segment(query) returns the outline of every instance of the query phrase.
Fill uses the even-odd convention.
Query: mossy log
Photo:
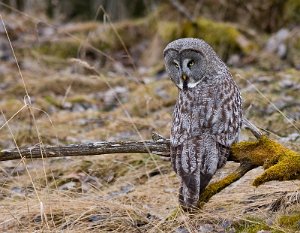
[[[256,167],[256,166],[250,163],[246,162],[242,162],[238,168],[233,172],[231,173],[221,180],[211,184],[207,187],[201,195],[199,201],[199,207],[201,208],[211,197],[219,192],[231,184],[239,179],[244,176],[247,172]]]
[[[292,150],[291,150],[269,138],[266,136],[262,136],[260,139],[254,142],[241,142],[233,145],[231,149],[233,154],[238,161],[244,162],[244,161],[254,165],[255,166],[264,166],[265,172],[254,180],[253,185],[258,186],[268,181],[275,180],[285,180],[300,179],[300,154]]]
[[[300,154],[272,140],[266,136],[261,136],[256,141],[250,142],[251,141],[235,143],[231,148],[231,155],[230,160],[239,161],[241,165],[234,171],[221,180],[209,185],[201,195],[199,202],[199,207],[203,206],[211,197],[225,188],[232,183],[239,179],[252,169],[262,165],[265,170],[264,173],[256,178],[253,182],[253,186],[258,186],[268,181],[277,180],[281,181],[286,180],[300,179]]]

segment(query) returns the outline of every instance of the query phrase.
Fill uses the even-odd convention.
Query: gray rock
[[[230,220],[224,219],[221,224],[222,227],[226,229],[227,228],[228,228],[232,226],[232,221]]]
[[[201,233],[210,233],[214,232],[214,226],[211,224],[203,224],[205,225],[201,225],[198,229],[198,232]]]
[[[175,233],[189,233],[189,231],[183,226],[179,226],[175,231]]]
[[[72,181],[67,183],[66,183],[58,187],[59,190],[74,190],[76,187],[76,182]]]
[[[284,58],[287,54],[287,48],[286,44],[282,43],[280,44],[279,45],[277,49],[277,54],[280,58]]]
[[[297,84],[291,80],[287,79],[285,79],[279,82],[279,86],[282,88],[291,88]]]
[[[128,93],[128,89],[125,87],[117,86],[113,88],[104,93],[104,107],[109,110],[115,107],[119,104],[119,101],[123,102],[124,101],[127,99]]]
[[[13,57],[10,46],[6,38],[4,37],[0,37],[0,60],[4,61],[8,61],[13,59]]]
[[[241,61],[241,57],[237,54],[234,54],[230,56],[227,62],[227,64],[231,66],[238,67],[240,65]]]
[[[298,133],[294,133],[290,134],[286,137],[279,138],[281,139],[278,141],[283,142],[294,142],[298,140],[299,138],[300,140],[300,134]]]
[[[289,37],[290,33],[288,29],[282,28],[284,29],[281,29],[276,33],[272,36],[270,37],[266,45],[265,50],[270,53],[275,53],[281,58],[285,57],[287,52],[287,47],[285,43],[286,39]]]

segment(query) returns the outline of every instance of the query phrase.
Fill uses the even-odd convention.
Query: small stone
[[[174,231],[177,233],[189,233],[189,232],[184,226],[180,226]]]
[[[119,101],[123,102],[124,101],[127,99],[128,91],[129,90],[125,87],[117,86],[111,89],[106,92],[105,91],[104,98],[104,105],[105,109],[110,110],[117,106],[119,103]]]
[[[122,193],[126,193],[126,194],[130,192],[134,191],[135,187],[133,186],[135,185],[129,184],[126,185],[121,187],[121,189]]]
[[[285,58],[287,54],[287,47],[284,43],[280,43],[282,44],[279,44],[277,52],[277,55],[281,58]]]
[[[234,54],[230,56],[227,62],[227,64],[231,66],[238,67],[240,65],[241,61],[241,59],[239,55],[238,54]]]
[[[205,224],[201,226],[200,226],[198,230],[199,233],[209,233],[214,232],[214,228],[212,224]]]
[[[294,133],[290,134],[286,137],[279,138],[281,139],[278,141],[283,142],[294,142],[298,140],[299,138],[300,140],[300,134],[298,133]]]
[[[102,220],[105,220],[107,218],[101,215],[91,215],[90,217],[89,215],[88,221],[91,222],[98,222]]]
[[[13,196],[24,196],[25,194],[25,190],[23,188],[19,187],[15,187],[11,188],[11,190],[12,194],[13,192]]]
[[[176,193],[177,191],[177,189],[173,188],[165,188],[164,191],[166,193]]]
[[[221,225],[224,229],[228,228],[232,226],[232,221],[225,219],[224,219],[221,224]]]
[[[72,190],[76,188],[76,182],[72,181],[67,183],[66,183],[60,186],[59,185],[59,190]]]
[[[279,86],[282,88],[291,88],[295,86],[297,84],[291,80],[287,79],[282,80],[280,83],[279,81]]]
[[[273,220],[269,218],[266,220],[266,224],[269,226],[272,226],[273,224]]]
[[[272,36],[270,37],[266,45],[266,51],[272,53],[277,53],[278,55],[278,51],[281,44],[288,38],[289,34],[290,34],[288,29],[282,28],[284,29],[281,29],[276,33]]]

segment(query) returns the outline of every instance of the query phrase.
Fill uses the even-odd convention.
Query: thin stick
[[[247,119],[245,118],[243,118],[243,124],[245,128],[251,131],[254,136],[258,139],[263,135],[261,131],[252,123]]]

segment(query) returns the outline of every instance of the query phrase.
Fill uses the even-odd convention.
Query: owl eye
[[[187,65],[188,67],[189,68],[190,68],[195,64],[193,60],[189,61]]]
[[[175,67],[178,69],[179,69],[179,65],[175,62],[174,63]]]

